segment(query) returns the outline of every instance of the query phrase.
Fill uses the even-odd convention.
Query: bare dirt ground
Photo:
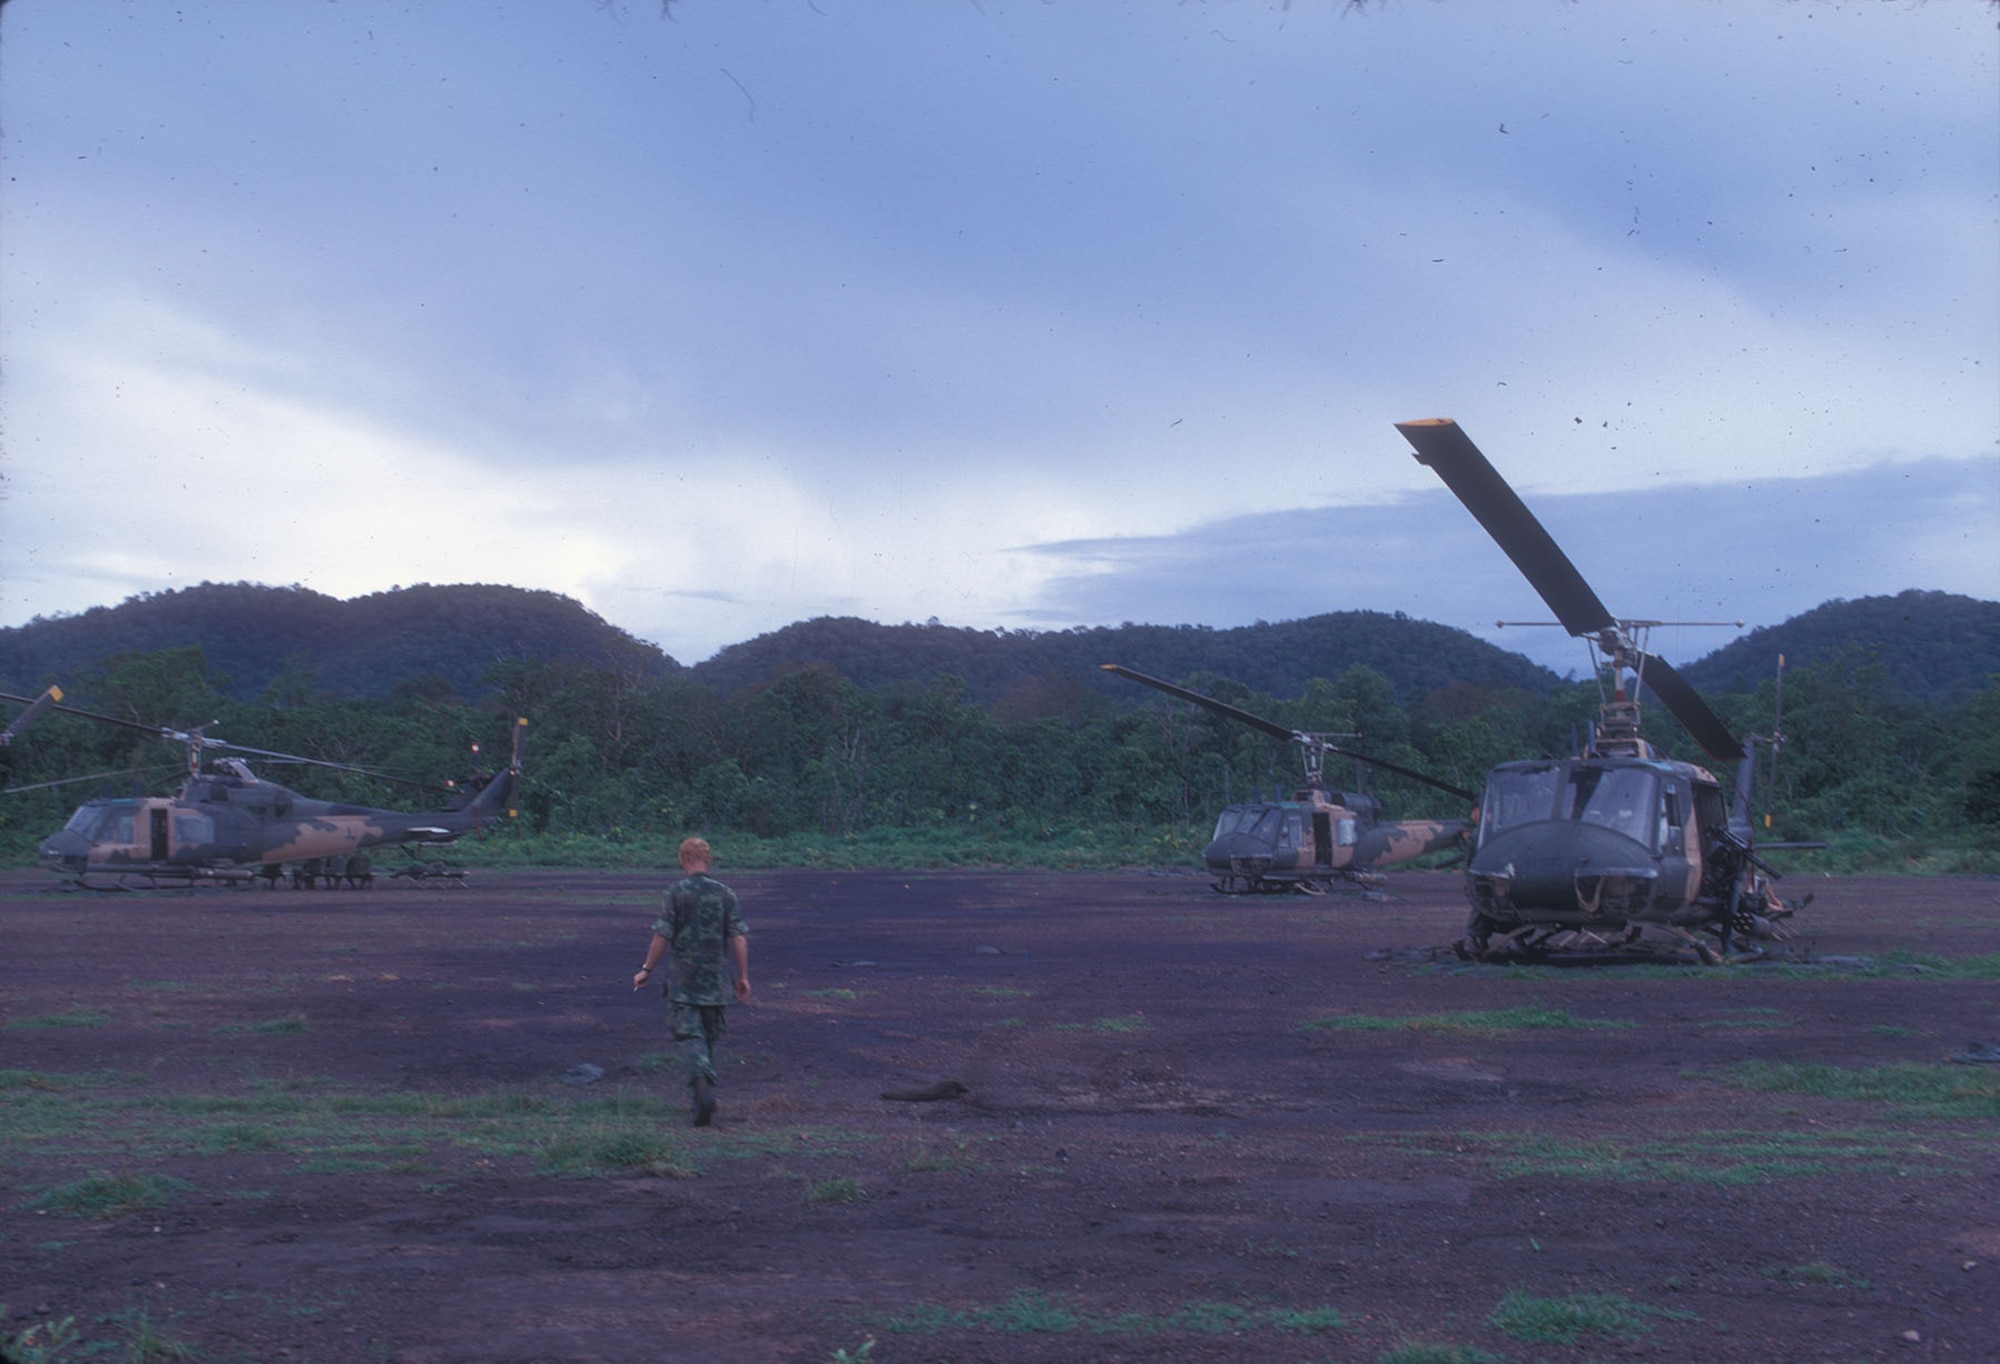
[[[1793,950],[1848,963],[1812,967],[1496,969],[1425,952],[1459,935],[1463,904],[1451,873],[1399,875],[1390,901],[1220,898],[1194,875],[731,874],[752,929],[756,1003],[731,1007],[717,1125],[686,1128],[657,995],[629,990],[664,873],[483,872],[465,888],[62,894],[31,872],[0,874],[0,1268],[8,1335],[72,1317],[85,1346],[162,1332],[200,1360],[585,1361],[1371,1360],[1419,1342],[1502,1361],[2000,1359],[2000,1121],[1931,1115],[1882,1101],[1753,1090],[1733,1081],[1738,1064],[1936,1065],[1975,1042],[2000,1042],[2000,987],[1896,954],[1960,961],[2000,953],[2000,881],[1863,878],[1818,881]],[[40,1202],[94,1175],[171,1176],[161,1207],[93,1219]],[[1505,1330],[1509,1298],[1586,1312],[1573,1339]],[[618,1162],[636,1129],[684,1167],[658,1176]],[[887,1100],[884,1091],[949,1079],[968,1092],[936,1103]],[[1322,1026],[1341,1016],[1426,1021],[1424,1030]],[[594,1167],[561,1156],[623,1133]]]

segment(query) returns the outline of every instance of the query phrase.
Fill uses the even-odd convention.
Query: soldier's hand
[[[749,1002],[752,996],[751,986],[747,977],[740,977],[735,981],[734,990],[735,998],[740,1002]]]

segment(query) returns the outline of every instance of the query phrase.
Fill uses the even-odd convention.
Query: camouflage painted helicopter
[[[187,772],[175,796],[98,797],[79,806],[61,830],[41,841],[38,851],[42,866],[83,885],[244,884],[258,877],[274,882],[284,864],[334,868],[369,850],[446,844],[514,813],[508,804],[520,777],[523,719],[514,722],[511,762],[471,796],[436,812],[410,813],[310,798],[254,775],[244,757],[367,773],[360,767],[247,747],[207,736],[203,728],[175,730],[61,705],[62,692],[53,686],[34,699],[0,693],[0,699],[29,704],[0,734],[1,747],[51,710],[150,734],[186,748]],[[85,776],[42,786],[97,779]]]
[[[1586,639],[1602,697],[1601,718],[1574,758],[1505,762],[1487,774],[1464,883],[1471,908],[1461,952],[1477,956],[1634,947],[1648,928],[1664,929],[1713,964],[1742,939],[1774,939],[1795,908],[1781,901],[1770,884],[1778,875],[1755,852],[1749,807],[1755,745],[1776,749],[1781,736],[1753,736],[1747,748],[1669,663],[1645,650],[1646,635],[1659,622],[1615,619],[1510,487],[1453,420],[1429,419],[1396,424],[1422,463],[1433,469],[1520,570],[1571,635]],[[1725,803],[1718,781],[1703,767],[1662,757],[1639,733],[1641,683],[1668,709],[1710,758],[1738,763],[1734,809]]]
[[[1330,789],[1324,778],[1324,758],[1329,754],[1343,755],[1396,773],[1470,801],[1474,793],[1407,768],[1333,745],[1329,735],[1297,731],[1209,696],[1114,664],[1103,664],[1102,670],[1156,689],[1297,745],[1304,763],[1305,783],[1290,800],[1255,801],[1230,805],[1222,813],[1202,856],[1219,892],[1235,894],[1286,891],[1322,893],[1340,880],[1371,889],[1383,883],[1377,867],[1397,864],[1464,842],[1469,820],[1384,820],[1376,798],[1363,792]]]

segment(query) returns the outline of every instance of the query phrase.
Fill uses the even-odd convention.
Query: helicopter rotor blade
[[[1116,664],[1102,664],[1102,670],[1155,689],[1253,727],[1271,736],[1290,741],[1304,741],[1304,736],[1299,732],[1209,696]]]
[[[52,684],[43,693],[28,704],[26,709],[0,732],[0,747],[10,746],[14,738],[24,731],[37,720],[49,709],[61,701],[63,694],[59,687]],[[22,699],[9,696],[10,700]]]
[[[1326,752],[1356,759],[1370,766],[1379,768],[1432,787],[1465,800],[1475,801],[1479,798],[1477,793],[1409,768],[1404,767],[1373,756],[1320,741],[1320,747]]]
[[[1454,420],[1445,417],[1396,423],[1396,428],[1414,448],[1417,461],[1432,468],[1533,586],[1571,636],[1593,635],[1619,624],[1565,554]]]
[[[1688,682],[1663,659],[1651,654],[1641,654],[1640,677],[1708,755],[1717,760],[1740,760],[1745,756],[1742,744]]]
[[[149,766],[121,769],[0,789],[0,795],[9,795],[56,788],[118,776],[165,772],[178,770],[178,764],[157,764]]]
[[[1352,758],[1469,800],[1477,799],[1475,793],[1414,770],[1353,750],[1340,747],[1190,689],[1114,664],[1102,664],[1100,669],[1153,688],[1251,726],[1267,734],[1306,746],[1316,747],[1319,751]]]

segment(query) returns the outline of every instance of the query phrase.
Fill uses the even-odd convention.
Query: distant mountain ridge
[[[1357,663],[1383,672],[1403,700],[1462,681],[1546,693],[1561,682],[1551,671],[1450,626],[1372,611],[1348,611],[1245,627],[1126,625],[1041,632],[882,624],[851,618],[818,617],[733,645],[691,669],[557,593],[493,585],[417,585],[342,601],[305,588],[207,583],[0,630],[0,689],[27,694],[51,679],[75,685],[115,653],[198,645],[233,696],[254,700],[290,668],[310,670],[317,691],[380,698],[415,678],[439,676],[468,699],[481,695],[487,670],[505,660],[560,660],[687,678],[728,695],[791,668],[825,664],[864,688],[957,676],[971,698],[988,704],[1055,676],[1088,685],[1100,696],[1136,698],[1141,692],[1100,673],[1097,665],[1113,662],[1175,680],[1210,671],[1269,696],[1297,696],[1312,677],[1335,678]],[[1909,591],[1895,596],[1829,602],[1780,625],[1760,629],[1679,670],[1699,689],[1757,686],[1784,652],[1794,668],[1848,649],[1879,659],[1894,686],[1933,701],[1980,688],[2000,669],[2000,604],[1941,592]]]
[[[1896,595],[1830,601],[1777,625],[1759,628],[1679,670],[1690,683],[1705,692],[1750,687],[1773,675],[1780,653],[1793,668],[1846,652],[1879,662],[1893,686],[1923,700],[1935,702],[1980,689],[2000,670],[2000,603],[1937,591],[1909,590]]]
[[[1221,674],[1269,696],[1297,696],[1312,677],[1335,678],[1357,663],[1383,672],[1403,699],[1465,680],[1545,692],[1560,681],[1553,672],[1453,627],[1371,611],[1348,611],[1291,621],[1230,628],[1125,624],[1050,632],[978,630],[938,625],[882,625],[854,618],[814,618],[727,648],[689,670],[689,676],[726,694],[763,680],[779,669],[818,663],[832,667],[863,688],[951,675],[964,682],[969,697],[990,704],[1024,681],[1051,675],[1091,679],[1110,694],[1138,696],[1129,684],[1106,678],[1099,665],[1113,662],[1175,681],[1200,671]]]
[[[482,677],[495,663],[510,659],[563,659],[596,666],[617,662],[660,676],[680,669],[663,651],[612,626],[571,598],[553,592],[494,585],[416,585],[344,600],[299,587],[204,583],[194,587],[133,597],[120,604],[0,630],[0,688],[20,693],[39,689],[46,680],[74,683],[115,653],[199,646],[231,696],[254,700],[291,666],[311,670],[317,691],[368,697],[386,697],[401,683],[427,675],[444,678],[463,697],[480,695]]]

